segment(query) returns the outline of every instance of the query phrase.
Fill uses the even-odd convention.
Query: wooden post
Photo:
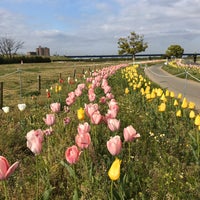
[[[76,74],[76,69],[74,69],[73,79],[74,78],[75,80]]]
[[[3,106],[3,82],[0,82],[0,110]]]
[[[41,90],[41,77],[42,76],[38,75],[38,91],[40,94]]]
[[[59,79],[62,79],[62,74],[60,72],[59,77]]]

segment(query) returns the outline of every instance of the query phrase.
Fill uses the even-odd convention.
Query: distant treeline
[[[0,57],[0,64],[8,64],[23,63],[38,63],[51,62],[51,61],[50,57],[33,56],[14,56],[10,58],[9,57],[1,56]]]

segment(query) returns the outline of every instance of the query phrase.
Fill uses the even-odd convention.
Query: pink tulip
[[[109,118],[107,120],[107,124],[110,130],[113,131],[117,131],[120,127],[120,120]]]
[[[51,126],[54,124],[55,124],[55,119],[56,119],[54,114],[46,114],[46,118],[43,118],[43,119],[46,124],[46,125]]]
[[[56,113],[60,112],[61,105],[59,104],[61,103],[59,103],[55,102],[57,103],[52,103],[51,102],[50,107],[52,111],[52,112]]]
[[[113,99],[114,97],[115,96],[111,93],[107,93],[106,96],[107,99]]]
[[[70,147],[65,151],[65,157],[67,161],[71,164],[75,164],[79,159],[79,157],[81,153],[78,149],[76,145],[74,145]]]
[[[90,125],[86,122],[83,124],[79,124],[77,130],[78,128],[78,133],[81,134],[82,134],[86,133],[90,131]]]
[[[51,126],[50,128],[49,128],[45,130],[43,130],[43,133],[47,136],[52,134],[53,132],[53,130]]]
[[[85,104],[85,109],[84,107],[85,112],[88,117],[92,117],[91,116],[94,112],[98,110],[98,104],[94,104],[90,103],[91,104]]]
[[[105,95],[106,94],[110,92],[111,91],[111,87],[108,85],[103,88],[104,90]]]
[[[115,109],[111,110],[109,109],[107,112],[106,116],[107,120],[109,118],[116,118],[117,114],[118,114],[117,110],[113,110]]]
[[[40,154],[40,153],[42,149],[43,135],[43,131],[40,129],[36,130],[31,130],[31,131],[27,133],[26,137],[27,141],[27,146],[35,155]]]
[[[126,142],[131,141],[132,141],[136,138],[139,138],[140,136],[140,134],[136,132],[136,131],[131,125],[125,128],[124,129],[123,133],[124,137],[124,139]]]
[[[93,94],[89,94],[88,97],[90,102],[93,102],[96,98],[96,97],[95,93],[91,93]]]
[[[99,111],[95,111],[91,116],[90,118],[92,123],[95,124],[99,124],[101,122],[102,116]]]
[[[89,133],[83,133],[81,134],[77,134],[75,138],[75,141],[78,147],[82,149],[86,148],[90,145],[91,141],[91,138]]]
[[[100,98],[99,102],[101,103],[105,103],[106,101],[106,97],[104,96]]]
[[[76,96],[78,97],[82,95],[82,90],[78,88],[74,91]]]
[[[84,83],[80,83],[82,84],[78,84],[77,88],[81,90],[85,89],[85,87],[86,87]]]
[[[117,135],[113,137],[112,136],[108,142],[107,140],[107,148],[110,153],[114,156],[119,154],[121,151],[122,147],[122,143],[120,138],[121,137]]]
[[[2,156],[0,156],[0,180],[4,180],[8,178],[12,173],[13,175],[13,173],[17,167],[18,167],[19,163],[18,161],[14,163],[14,164],[10,166],[10,165],[6,158]]]
[[[110,110],[114,110],[119,111],[119,107],[117,101],[115,99],[111,99],[109,103],[108,104]]]

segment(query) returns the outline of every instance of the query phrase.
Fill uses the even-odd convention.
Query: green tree
[[[184,52],[184,50],[180,45],[174,44],[175,45],[170,45],[166,51],[166,55],[167,57],[171,57],[174,56],[176,58],[181,58]]]
[[[118,46],[119,50],[118,51],[119,55],[125,54],[129,54],[133,55],[133,60],[135,60],[135,56],[137,52],[138,53],[145,51],[148,46],[146,42],[144,42],[144,40],[143,35],[139,35],[134,32],[131,32],[129,36],[126,38],[119,38],[118,42]]]

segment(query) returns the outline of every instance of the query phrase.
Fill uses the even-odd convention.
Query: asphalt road
[[[145,73],[148,78],[152,81],[158,84],[163,88],[167,88],[169,91],[173,91],[177,98],[177,96],[180,92],[184,98],[185,96],[187,100],[195,103],[195,106],[197,110],[200,110],[200,82],[192,81],[193,80],[188,80],[187,77],[184,79],[176,77],[178,76],[172,75],[161,69],[161,64],[160,64],[145,68]],[[189,76],[188,73],[187,76]]]

